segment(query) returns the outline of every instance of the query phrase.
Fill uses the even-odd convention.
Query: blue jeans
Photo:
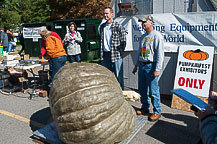
[[[124,86],[123,75],[123,59],[121,58],[117,61],[113,63],[111,61],[111,53],[104,53],[103,60],[101,63],[101,65],[102,65],[108,69],[113,72],[119,83],[122,89],[123,90],[124,90]]]
[[[49,70],[50,80],[51,82],[51,76],[53,68],[53,65],[50,59],[49,64]]]
[[[8,45],[7,53],[8,51],[8,53],[12,50],[12,46],[13,47],[11,42],[9,40]]]
[[[50,60],[51,64],[49,65],[51,65],[50,70],[51,68],[50,74],[51,72],[51,78],[50,76],[51,81],[52,81],[55,75],[59,70],[60,68],[61,70],[61,67],[65,65],[67,59],[66,56],[59,56],[61,57],[51,58],[51,62]]]
[[[70,63],[77,62],[81,62],[81,58],[80,54],[76,54],[78,55],[68,55],[69,61]]]
[[[141,64],[139,65],[138,78],[138,89],[141,96],[141,101],[143,110],[144,109],[149,109],[150,107],[149,97],[151,98],[151,102],[153,106],[153,112],[157,114],[160,114],[161,112],[160,95],[158,83],[158,80],[159,76],[155,77],[153,75],[154,70],[155,72],[156,63],[152,63],[148,64],[144,64],[146,65]]]

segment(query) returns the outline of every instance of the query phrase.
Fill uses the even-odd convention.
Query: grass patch
[[[81,62],[94,63],[98,63],[99,64],[100,63],[100,59],[97,59],[93,60],[83,61]]]

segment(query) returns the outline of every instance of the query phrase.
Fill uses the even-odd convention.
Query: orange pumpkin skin
[[[192,50],[188,50],[190,51],[186,51],[183,53],[183,57],[186,57],[184,58],[189,59],[190,55],[192,52]]]
[[[199,61],[208,59],[209,56],[208,53],[204,52],[199,49],[195,50],[193,50],[185,51],[183,54],[183,55],[186,59],[193,60],[199,60]]]

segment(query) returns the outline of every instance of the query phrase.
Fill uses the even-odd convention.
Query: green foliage
[[[1,23],[0,26],[3,27],[12,28],[12,29],[17,27],[21,22],[21,16],[15,11],[10,11],[7,9],[5,9],[0,12],[1,17],[0,19]]]
[[[22,17],[22,21],[23,23],[38,22],[43,22],[49,20],[51,10],[48,4],[47,5],[47,0],[26,0],[26,1],[21,3],[21,9],[22,9],[21,13]]]
[[[108,4],[112,1],[110,0],[54,0],[49,0],[49,4],[52,10],[51,20],[52,19],[63,19],[82,18],[101,18],[103,17],[102,12],[103,14],[103,8],[110,5]]]
[[[112,1],[110,0],[57,0],[0,0],[0,27],[7,27],[11,29],[18,27],[23,23],[27,23],[42,22],[60,19],[84,18],[102,18],[102,12],[104,7],[110,5],[108,4]]]
[[[48,0],[4,0],[0,1],[0,18],[1,24],[0,22],[0,27],[7,27],[11,29],[12,29],[18,26],[23,23],[38,22],[43,22],[49,20],[51,11],[50,7],[48,4]]]

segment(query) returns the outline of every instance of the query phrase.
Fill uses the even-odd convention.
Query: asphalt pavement
[[[51,116],[50,112],[49,105],[47,98],[41,97],[33,97],[30,101],[28,91],[26,93],[18,92],[10,94],[0,93],[0,144],[30,144],[34,143],[31,137],[33,132],[38,129],[41,128],[51,122]],[[160,119],[155,122],[151,122],[147,121],[145,125],[135,136],[130,142],[129,144],[160,144],[164,143],[169,144],[193,144],[199,142],[199,133],[198,128],[199,124],[197,119],[192,112],[190,112],[174,109],[170,107],[171,100],[162,98],[162,115]],[[129,102],[135,108],[140,108],[140,102]]]
[[[21,92],[15,92],[10,94],[1,91],[1,88],[0,90],[0,144],[34,144],[32,137],[32,133],[36,130],[41,128],[50,123],[52,120],[48,102],[46,97],[42,97],[34,96],[29,100],[32,89],[26,89],[25,93]],[[162,115],[160,119],[156,122],[152,122],[146,121],[145,124],[129,143],[130,144],[164,144],[162,143],[171,144],[196,144],[200,139],[198,130],[199,124],[198,120],[193,113],[181,110],[171,108],[171,96],[167,96],[161,95],[162,111]],[[136,110],[141,106],[140,102],[129,102]]]
[[[189,112],[181,110],[171,108],[171,99],[165,98],[162,96],[161,103],[162,109],[162,115],[160,119],[158,121],[154,122],[147,121],[146,125],[139,132],[130,143],[131,144],[163,144],[161,143],[170,144],[197,144],[200,139],[198,126],[199,128],[199,122],[197,118],[195,117],[193,112]],[[140,108],[140,104],[141,103],[138,102],[134,103],[130,103],[137,108]]]
[[[34,97],[30,101],[28,93],[17,92],[10,94],[0,93],[0,130],[1,128],[0,135],[0,143],[3,144],[30,144],[34,143],[31,138],[32,132],[40,128],[41,128],[49,123],[48,121],[50,117],[50,112],[49,105],[47,99],[47,98],[38,97]]]

